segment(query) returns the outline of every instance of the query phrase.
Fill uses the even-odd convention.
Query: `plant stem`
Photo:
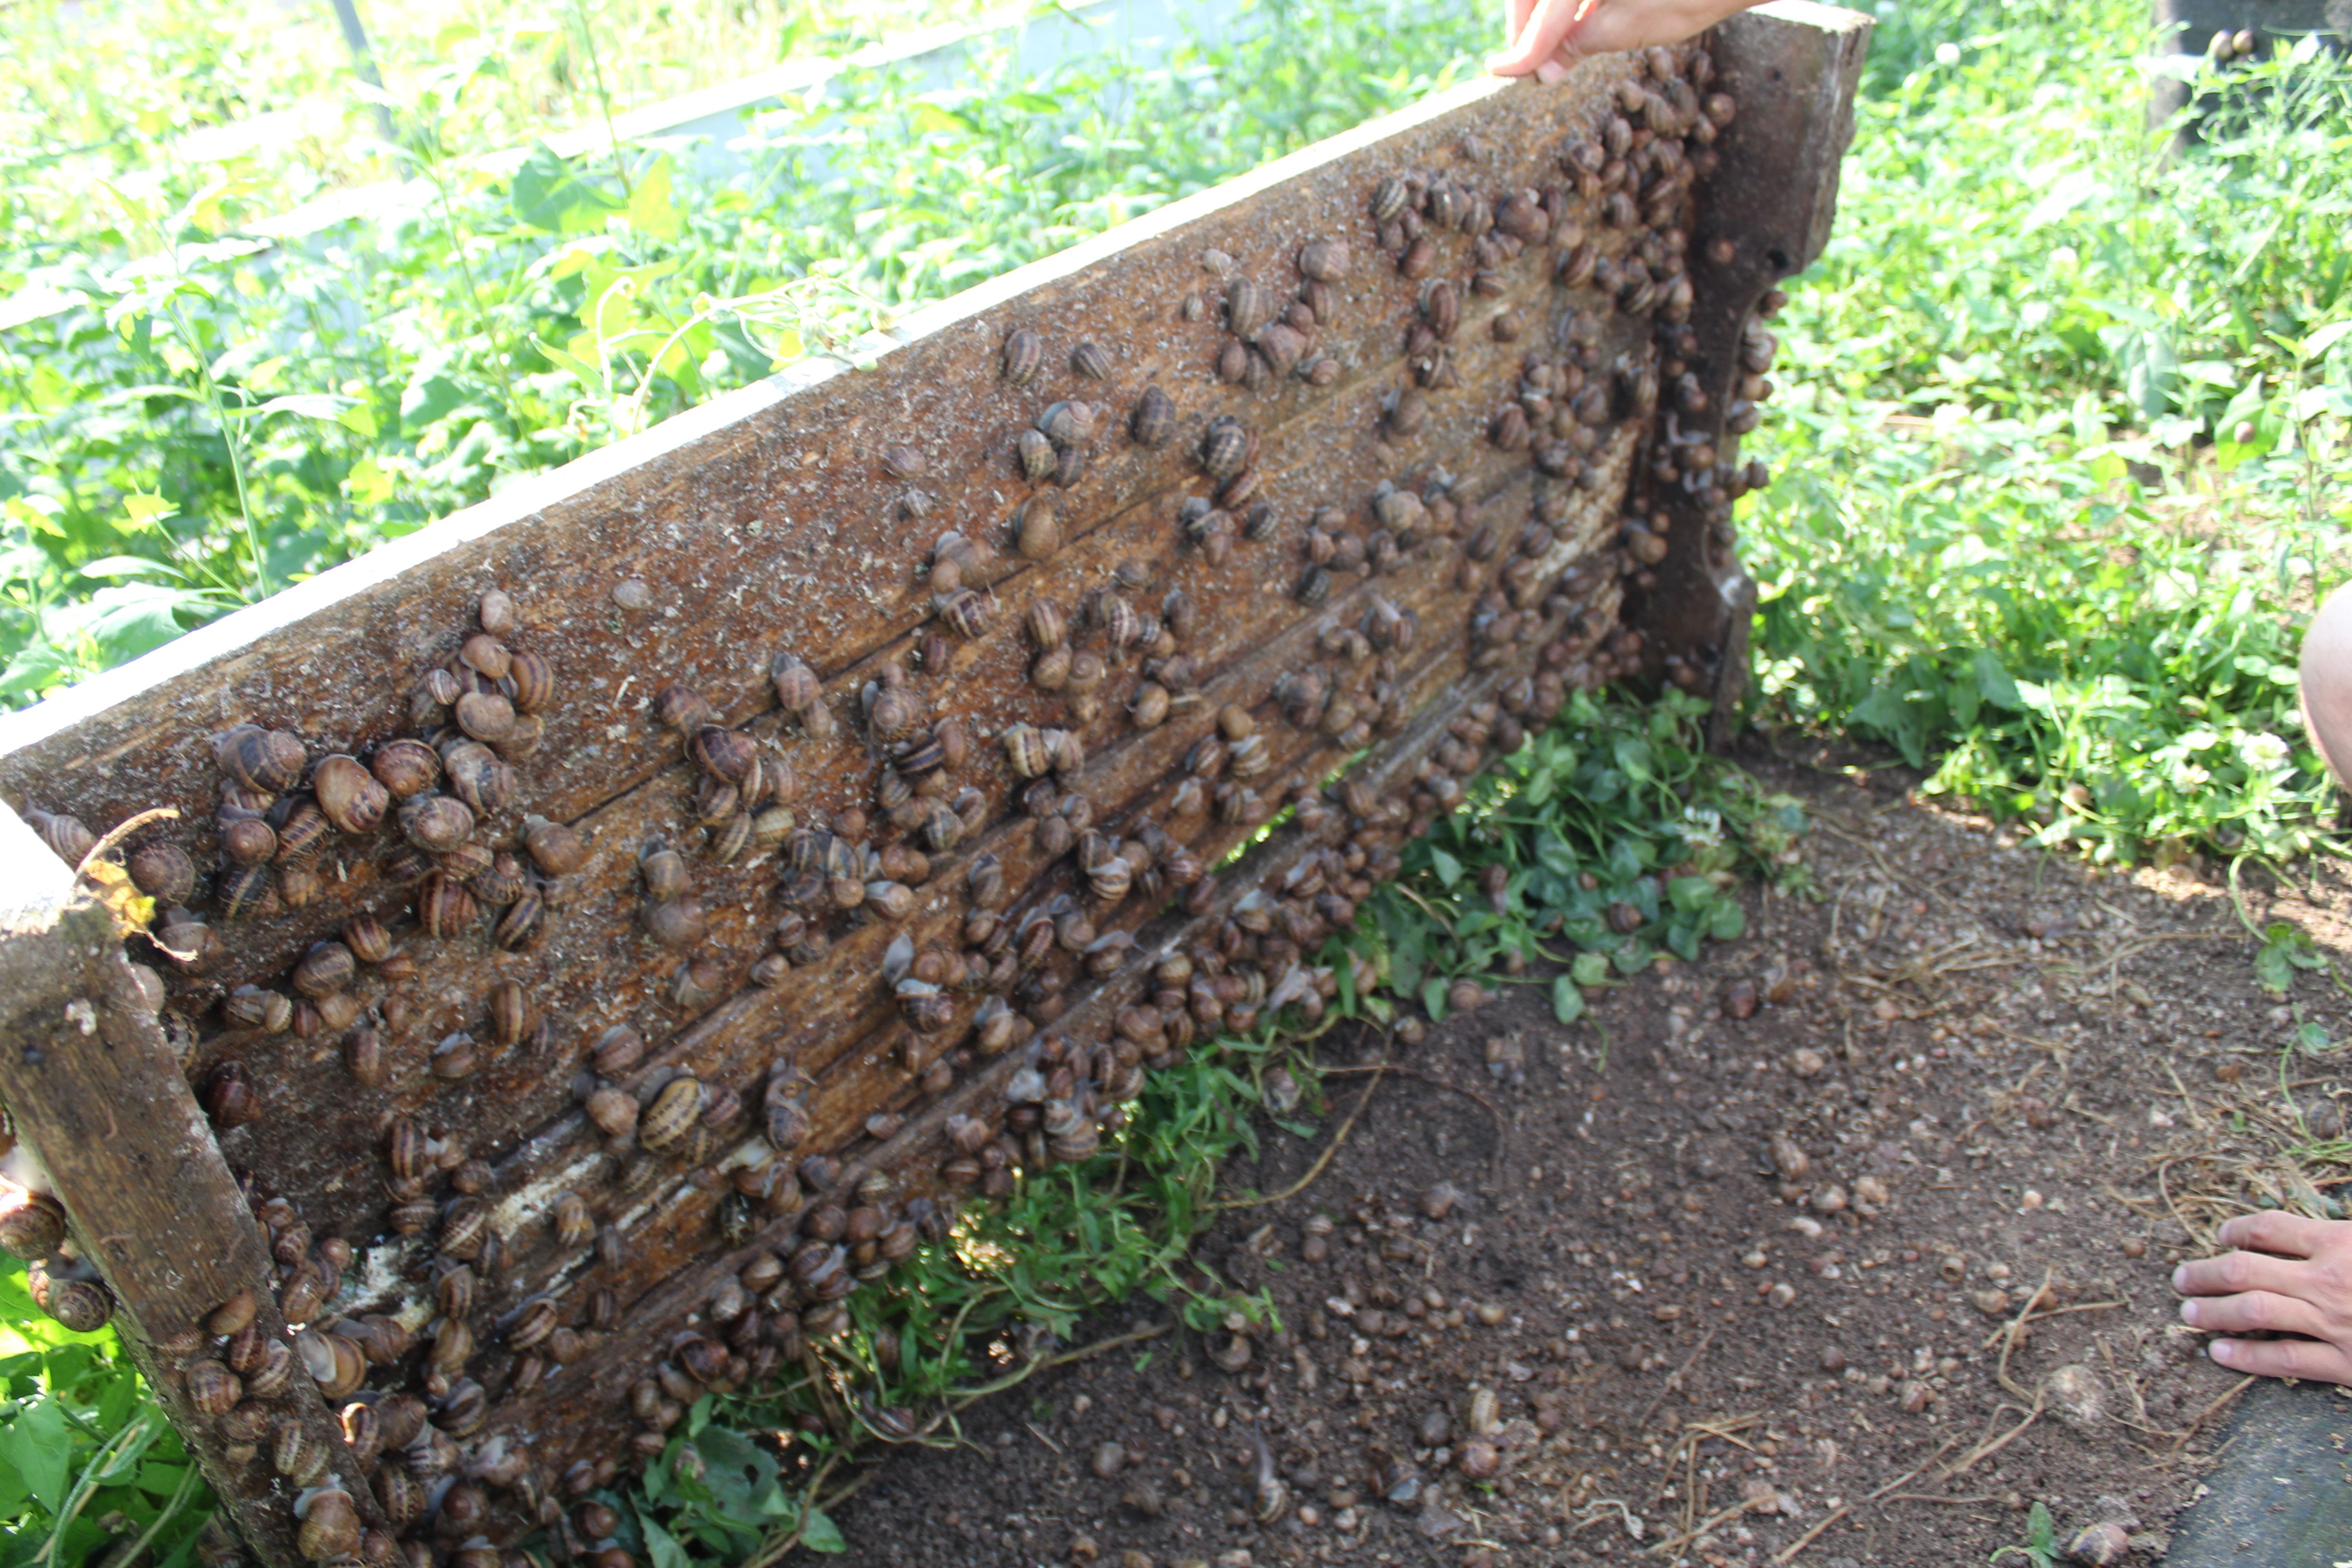
[[[516,396],[505,354],[501,351],[466,249],[466,237],[460,232],[436,154],[421,162],[434,185],[469,302],[474,305],[478,327],[484,336],[487,353],[505,395],[505,405],[510,417],[517,417]]]
[[[214,415],[226,447],[243,527],[251,559],[257,598],[268,598],[274,591],[254,518],[249,488],[244,462],[241,421],[231,417],[210,367],[204,345],[183,310],[177,299],[167,301],[167,310],[174,328],[196,365],[200,390]]]
[[[79,1476],[36,1563],[55,1566],[59,1542],[95,1489],[107,1463],[108,1452],[146,1431],[144,1420],[134,1420],[109,1438],[94,1454]]]
[[[633,198],[633,189],[628,169],[622,153],[614,121],[610,96],[604,80],[595,37],[583,0],[573,0],[572,9],[579,23],[599,102],[615,174],[621,184],[625,198]]]
[[[181,1483],[169,1501],[120,1560],[124,1563],[135,1563],[165,1526],[184,1506],[199,1479],[199,1469],[192,1458],[185,1468]]]

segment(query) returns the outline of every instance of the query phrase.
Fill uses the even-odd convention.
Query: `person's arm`
[[[1680,42],[1754,5],[1757,0],[1505,0],[1507,32],[1513,42],[1487,63],[1492,73],[1507,76],[1536,75],[1543,81],[1554,81],[1579,59],[1600,54]]]

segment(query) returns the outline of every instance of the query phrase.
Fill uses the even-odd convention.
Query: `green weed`
[[[1443,1019],[1450,980],[1503,972],[1507,979],[1545,959],[1569,967],[1547,983],[1556,1018],[1570,1024],[1584,1012],[1586,990],[1638,972],[1662,955],[1695,960],[1703,939],[1733,940],[1744,931],[1744,915],[1735,892],[1742,879],[1763,875],[1787,892],[1810,887],[1797,844],[1805,818],[1792,797],[1766,794],[1747,774],[1706,752],[1700,732],[1706,705],[1685,693],[1670,690],[1644,710],[1577,694],[1551,726],[1475,783],[1465,808],[1402,851],[1404,872],[1370,900],[1370,917],[1345,946],[1371,963],[1386,985]]]
[[[2036,1500],[2029,1512],[2026,1541],[2022,1543],[2000,1548],[1987,1560],[1990,1564],[1998,1564],[2011,1554],[2021,1555],[2032,1568],[2057,1568],[2062,1560],[2052,1515],[2044,1504]]]

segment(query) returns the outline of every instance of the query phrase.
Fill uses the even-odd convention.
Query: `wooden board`
[[[163,807],[125,847],[184,850],[199,883],[154,921],[196,965],[130,938],[169,994],[106,1102],[204,1105],[207,1268],[202,1288],[155,1289],[183,1248],[152,1195],[125,1208],[85,1186],[198,1158],[144,1114],[101,1168],[73,1153],[90,1126],[90,1084],[20,1068],[0,1090],[159,1379],[215,1352],[199,1320],[238,1279],[384,1361],[331,1402],[308,1382],[287,1413],[330,1432],[329,1403],[396,1417],[411,1390],[443,1402],[418,1453],[333,1450],[366,1524],[447,1542],[478,1500],[488,1534],[564,1527],[560,1500],[658,1447],[662,1397],[766,1374],[839,1321],[838,1292],[970,1197],[1091,1144],[1152,1064],[1263,996],[1321,1005],[1320,942],[1475,770],[1582,685],[1664,679],[1736,702],[1753,597],[1732,549],[1731,502],[1752,480],[1735,455],[1769,358],[1765,295],[1825,237],[1866,23],[1849,13],[1781,3],[1727,24],[1705,47],[1590,62],[1558,87],[1475,81],[921,312],[870,350],[872,369],[814,364],[677,418],[0,722],[0,795],[59,845]],[[451,717],[415,692],[461,663],[495,589],[479,668],[522,653],[549,672],[536,745],[506,744],[511,777],[444,872],[472,876],[477,914],[437,930],[397,830],[325,831],[307,868],[236,878],[222,839],[255,812],[297,839],[306,785]],[[182,1404],[192,1437],[265,1559],[299,1552],[287,1513],[299,1488]],[[793,836],[723,858],[696,804],[749,750],[791,808]],[[274,799],[230,791],[215,738],[248,723],[299,742]],[[1069,652],[1101,664],[1089,697],[1042,681],[1033,610],[1058,607]],[[434,1521],[404,1518],[402,1489],[458,1456],[482,1475]],[[770,672],[784,652],[810,667],[824,714],[786,711]],[[696,749],[660,721],[667,688],[698,695],[715,727]],[[26,930],[54,932],[98,918],[50,878]],[[533,868],[527,818],[578,834],[580,864]],[[1075,738],[1042,782],[1014,769],[1047,730]],[[747,1200],[761,1166],[797,1169],[798,1202]],[[1059,547],[1023,552],[1020,519],[1052,505]],[[501,921],[534,898],[546,910],[529,941],[502,942]],[[769,1082],[784,1081],[798,1116],[763,1137]],[[963,754],[926,776],[908,751],[934,735]],[[773,1295],[767,1278],[796,1255],[814,1280]],[[1277,811],[1298,816],[1211,879]],[[1165,398],[1163,440],[1139,420],[1147,395]],[[835,884],[803,876],[835,837]],[[906,973],[953,981],[910,998]],[[976,909],[980,868],[1003,891]]]

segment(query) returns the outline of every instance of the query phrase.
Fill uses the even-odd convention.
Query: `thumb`
[[[1542,63],[1550,59],[1600,0],[1538,0],[1534,12],[1509,47],[1488,61],[1488,70],[1499,75],[1518,76],[1531,73]]]

